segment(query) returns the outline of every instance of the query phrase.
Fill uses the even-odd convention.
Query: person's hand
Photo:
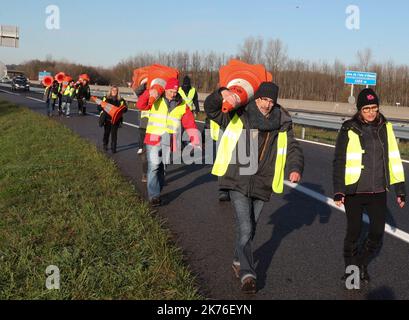
[[[339,193],[337,193],[334,197],[334,202],[338,207],[342,207],[340,206],[344,205],[345,201],[345,196],[343,194]]]
[[[289,181],[293,183],[298,183],[301,179],[301,175],[297,172],[292,172],[291,174],[290,172]]]
[[[223,102],[228,102],[233,108],[233,109],[238,105],[240,101],[238,96],[232,92],[228,90],[223,90],[221,93],[221,94],[223,98]]]
[[[400,208],[404,208],[405,204],[405,196],[398,196],[397,198],[397,202]]]

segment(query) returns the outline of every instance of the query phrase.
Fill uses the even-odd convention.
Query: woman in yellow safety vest
[[[404,172],[397,143],[392,126],[379,111],[379,99],[373,90],[368,88],[361,91],[358,97],[357,104],[358,111],[353,118],[343,124],[337,139],[333,167],[334,201],[338,207],[344,205],[347,218],[347,229],[344,244],[343,254],[346,268],[342,280],[346,281],[353,273],[359,269],[359,277],[361,282],[368,283],[370,279],[367,268],[371,260],[376,254],[381,246],[384,233],[387,208],[387,192],[390,185],[394,185],[397,196],[397,203],[401,209],[405,204],[405,181]],[[360,251],[358,244],[362,227],[362,216],[365,209],[369,217],[369,232]]]
[[[303,153],[293,134],[291,116],[277,102],[279,88],[273,82],[263,82],[255,93],[254,100],[250,101],[246,106],[230,113],[222,113],[222,105],[224,100],[234,104],[236,100],[234,94],[226,88],[221,88],[212,94],[206,99],[204,107],[209,119],[214,121],[224,130],[218,149],[212,173],[220,178],[219,185],[221,189],[228,190],[235,213],[237,235],[232,267],[235,275],[241,282],[241,290],[245,293],[256,293],[256,274],[252,248],[252,242],[255,235],[256,226],[265,202],[268,202],[273,192],[279,194],[283,192],[285,167],[289,172],[289,180],[293,182],[299,182],[303,171],[304,164]]]
[[[117,133],[120,126],[123,120],[121,116],[114,124],[110,115],[100,106],[96,107],[100,113],[100,126],[104,126],[103,147],[104,151],[108,151],[109,138],[111,134],[111,147],[112,153],[117,153]],[[126,102],[119,94],[119,88],[116,86],[112,86],[107,96],[104,96],[102,100],[117,107],[125,107],[123,113],[126,113],[128,109]]]

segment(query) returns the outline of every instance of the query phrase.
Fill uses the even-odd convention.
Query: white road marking
[[[139,126],[126,122],[124,122],[122,123],[128,126],[134,127],[135,128],[139,128]],[[101,116],[94,114],[90,113],[86,113],[95,117],[99,117],[98,118]]]
[[[287,186],[307,195],[317,200],[326,204],[331,207],[336,209],[344,213],[345,213],[344,207],[339,207],[334,203],[333,199],[326,197],[326,196],[298,184],[295,184],[285,180],[284,184]],[[385,228],[385,232],[409,244],[409,234],[397,228],[393,227],[386,223]],[[365,213],[363,219],[364,223],[369,223],[369,218]]]
[[[3,92],[11,95],[20,96],[20,94],[14,93],[9,91],[3,90],[0,89],[0,92]]]
[[[27,97],[27,99],[28,99],[39,102],[44,102],[45,104],[45,101],[43,100],[31,97]]]

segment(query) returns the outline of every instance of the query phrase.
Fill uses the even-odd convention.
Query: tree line
[[[376,72],[378,76],[376,90],[380,97],[382,104],[393,105],[398,103],[402,106],[409,106],[409,65],[398,65],[391,61],[384,63],[373,62],[371,49],[366,49],[357,52],[356,63],[352,65],[346,65],[337,59],[333,63],[323,62],[313,62],[289,58],[285,44],[279,39],[268,39],[266,42],[263,38],[247,37],[239,47],[235,55],[229,55],[212,52],[191,52],[183,51],[148,53],[141,53],[123,60],[110,68],[89,66],[63,61],[56,61],[49,57],[44,61],[36,60],[27,61],[19,65],[10,67],[23,71],[30,79],[37,79],[38,72],[46,70],[55,73],[64,71],[74,77],[82,73],[88,73],[95,84],[104,85],[114,84],[126,87],[131,80],[134,69],[155,63],[162,64],[177,68],[181,73],[181,77],[187,75],[191,77],[193,85],[201,92],[210,92],[218,86],[218,69],[232,58],[237,58],[243,61],[254,64],[261,63],[273,74],[273,79],[280,87],[280,97],[286,99],[346,102],[350,94],[350,86],[344,84],[344,75],[346,70],[367,71]],[[356,96],[359,90],[355,90]]]

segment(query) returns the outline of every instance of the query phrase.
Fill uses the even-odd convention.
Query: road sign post
[[[354,85],[364,85],[367,89],[371,84],[371,86],[375,86],[377,82],[377,75],[378,74],[369,72],[351,71],[346,71],[345,74],[345,84],[347,84],[351,85],[351,95],[348,100],[350,104],[354,104],[355,102],[354,91]]]

